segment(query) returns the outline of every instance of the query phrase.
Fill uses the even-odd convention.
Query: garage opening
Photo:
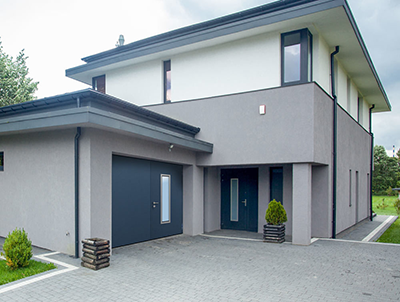
[[[133,158],[121,156],[113,155],[112,164],[112,247],[116,247],[154,239],[178,234],[182,233],[183,199],[183,191],[182,178],[183,168],[179,165]]]

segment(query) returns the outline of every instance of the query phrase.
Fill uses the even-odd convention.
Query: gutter
[[[335,46],[335,50],[331,55],[331,76],[332,96],[334,100],[333,117],[333,166],[332,195],[332,238],[336,238],[336,211],[337,191],[336,193],[337,187],[337,105],[338,107],[336,92],[336,87],[334,69],[334,57],[339,51],[339,46]]]
[[[371,138],[371,149],[370,168],[370,193],[370,221],[373,221],[373,205],[372,190],[373,174],[373,170],[374,150],[374,135],[372,132],[372,111],[375,107],[374,103],[369,109],[369,123],[370,123],[369,127],[369,131]]]

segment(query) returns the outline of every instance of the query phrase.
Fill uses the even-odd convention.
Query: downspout
[[[373,170],[374,150],[374,136],[372,132],[372,111],[375,107],[374,103],[369,109],[369,123],[370,123],[369,127],[369,131],[371,138],[371,149],[370,168],[370,214],[370,221],[373,221],[373,205],[372,190],[373,174]]]
[[[74,143],[74,148],[75,170],[75,258],[79,258],[79,139],[81,135],[81,127],[77,127],[77,130]],[[78,96],[77,101],[77,107],[80,107],[80,99]]]
[[[337,105],[336,87],[334,69],[334,57],[339,51],[339,46],[335,46],[335,50],[331,55],[331,78],[332,96],[334,100],[333,117],[333,169],[332,192],[332,238],[336,238],[336,207],[337,191],[336,193],[337,187],[337,109],[338,103]]]

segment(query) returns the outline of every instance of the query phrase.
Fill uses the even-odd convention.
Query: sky
[[[86,85],[65,77],[65,69],[84,64],[81,58],[114,48],[120,34],[125,36],[125,44],[154,35],[274,1],[268,0],[133,0],[128,1],[82,0],[0,0],[0,37],[4,51],[15,58],[23,48],[28,58],[27,63],[31,77],[40,83],[36,94],[38,98],[46,97],[86,88]],[[383,145],[391,156],[393,145],[400,149],[400,42],[398,31],[400,24],[400,0],[348,0],[349,4],[376,69],[392,105],[392,112],[373,114],[373,129],[376,145]]]

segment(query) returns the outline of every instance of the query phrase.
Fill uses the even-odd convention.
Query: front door
[[[258,228],[258,168],[251,168],[247,169],[221,169],[221,229],[233,229],[257,232]]]

